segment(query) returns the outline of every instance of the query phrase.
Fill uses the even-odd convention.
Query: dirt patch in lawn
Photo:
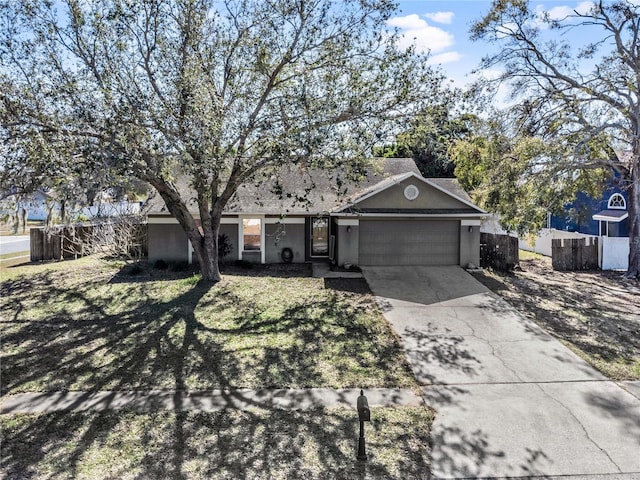
[[[525,254],[518,270],[511,274],[488,271],[474,274],[476,278],[505,299],[523,314],[559,339],[605,375],[614,380],[640,380],[640,281],[625,279],[621,272],[602,271],[568,272],[553,271],[550,258]]]

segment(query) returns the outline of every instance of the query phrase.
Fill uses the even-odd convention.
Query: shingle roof
[[[226,214],[302,215],[326,213],[345,203],[349,199],[383,187],[385,181],[392,181],[392,177],[396,177],[410,172],[420,174],[412,158],[398,158],[396,159],[373,159],[372,166],[367,169],[366,176],[359,182],[342,181],[342,186],[338,187],[341,172],[316,169],[303,169],[297,166],[283,166],[271,179],[260,184],[245,184],[240,187],[225,209]],[[470,198],[454,179],[428,179],[453,195],[470,202]],[[188,188],[185,178],[176,182],[183,197],[188,196],[190,210],[197,212],[197,206],[194,199],[196,195]],[[168,214],[166,207],[157,195],[150,203],[150,214]],[[276,184],[280,184],[282,193],[278,194],[274,192]],[[305,201],[296,201],[296,195],[306,196]]]
[[[473,203],[473,201],[466,191],[463,189],[455,178],[428,178],[429,182],[433,183],[450,193],[459,198],[469,203]]]
[[[592,218],[593,220],[604,221],[615,223],[620,222],[628,218],[628,212],[625,210],[619,210],[605,209],[593,215]]]
[[[225,211],[229,213],[284,214],[303,214],[328,212],[343,203],[345,199],[357,192],[378,183],[387,177],[402,173],[418,171],[413,159],[376,159],[374,165],[367,169],[366,177],[359,182],[344,181],[341,171],[329,171],[317,169],[303,170],[295,166],[286,166],[280,169],[276,178],[270,183],[266,182],[258,186],[250,184],[241,186]],[[276,180],[281,184],[284,199],[272,191]],[[302,195],[308,191],[303,202],[294,200],[296,195]]]

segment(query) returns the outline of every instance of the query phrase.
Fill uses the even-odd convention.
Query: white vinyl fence
[[[601,250],[601,266],[602,270],[625,270],[628,268],[629,248],[629,237],[602,237]]]
[[[629,241],[629,237],[600,237],[573,232],[544,228],[537,235],[519,239],[519,248],[523,250],[532,252],[552,257],[552,240],[557,239],[561,239],[600,238],[599,245],[599,265],[602,270],[626,270],[628,267]],[[506,232],[500,228],[496,219],[491,218],[486,220],[481,227],[482,232],[498,234],[506,234]]]

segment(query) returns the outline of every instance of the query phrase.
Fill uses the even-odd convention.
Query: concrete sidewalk
[[[508,304],[458,267],[366,267],[363,272],[386,317],[400,337],[414,374],[423,385],[426,403],[437,410],[432,432],[432,454],[431,469],[433,478],[573,478],[640,479],[640,394],[637,382],[618,384],[607,379],[532,322],[526,320]]]
[[[318,388],[312,389],[215,390],[192,392],[161,390],[147,391],[54,392],[24,393],[6,396],[0,400],[0,414],[21,414],[51,412],[66,410],[109,410],[128,409],[137,411],[166,410],[184,410],[209,412],[227,409],[245,409],[254,408],[296,410],[303,410],[327,407],[355,407],[361,389],[334,389]],[[371,407],[408,406],[417,406],[424,405],[423,397],[407,389],[391,389],[378,388],[363,390]]]

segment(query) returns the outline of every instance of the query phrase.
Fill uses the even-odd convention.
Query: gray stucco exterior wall
[[[228,262],[234,261],[239,259],[239,254],[238,250],[239,246],[238,240],[239,236],[239,228],[238,224],[221,224],[219,230],[219,235],[226,234],[232,246],[232,252],[225,257],[224,257],[223,261]]]
[[[148,224],[148,258],[149,262],[154,262],[158,260],[163,260],[169,262],[187,262],[189,253],[189,244],[186,234],[180,225],[176,224]]]
[[[359,261],[359,226],[338,226],[337,241],[337,250],[338,254],[337,263],[341,266],[345,263],[350,263],[353,265],[358,265]],[[350,228],[351,231],[346,231]]]
[[[359,202],[358,206],[362,208],[402,208],[427,209],[468,208],[468,205],[435,188],[414,179],[410,179],[398,183],[375,195]],[[404,190],[408,185],[413,185],[418,188],[419,194],[415,200],[411,201],[404,196]]]
[[[242,260],[246,262],[257,264],[261,264],[261,252],[259,251],[244,251],[242,255]]]
[[[480,265],[480,226],[471,226],[472,231],[469,233],[469,226],[463,225],[460,229],[460,266],[467,267],[470,263],[477,267]]]
[[[281,253],[284,248],[290,248],[293,253],[293,263],[305,263],[305,224],[286,224],[282,225],[272,224],[267,224],[265,227],[265,248],[266,246],[265,259],[266,263],[282,263]]]

